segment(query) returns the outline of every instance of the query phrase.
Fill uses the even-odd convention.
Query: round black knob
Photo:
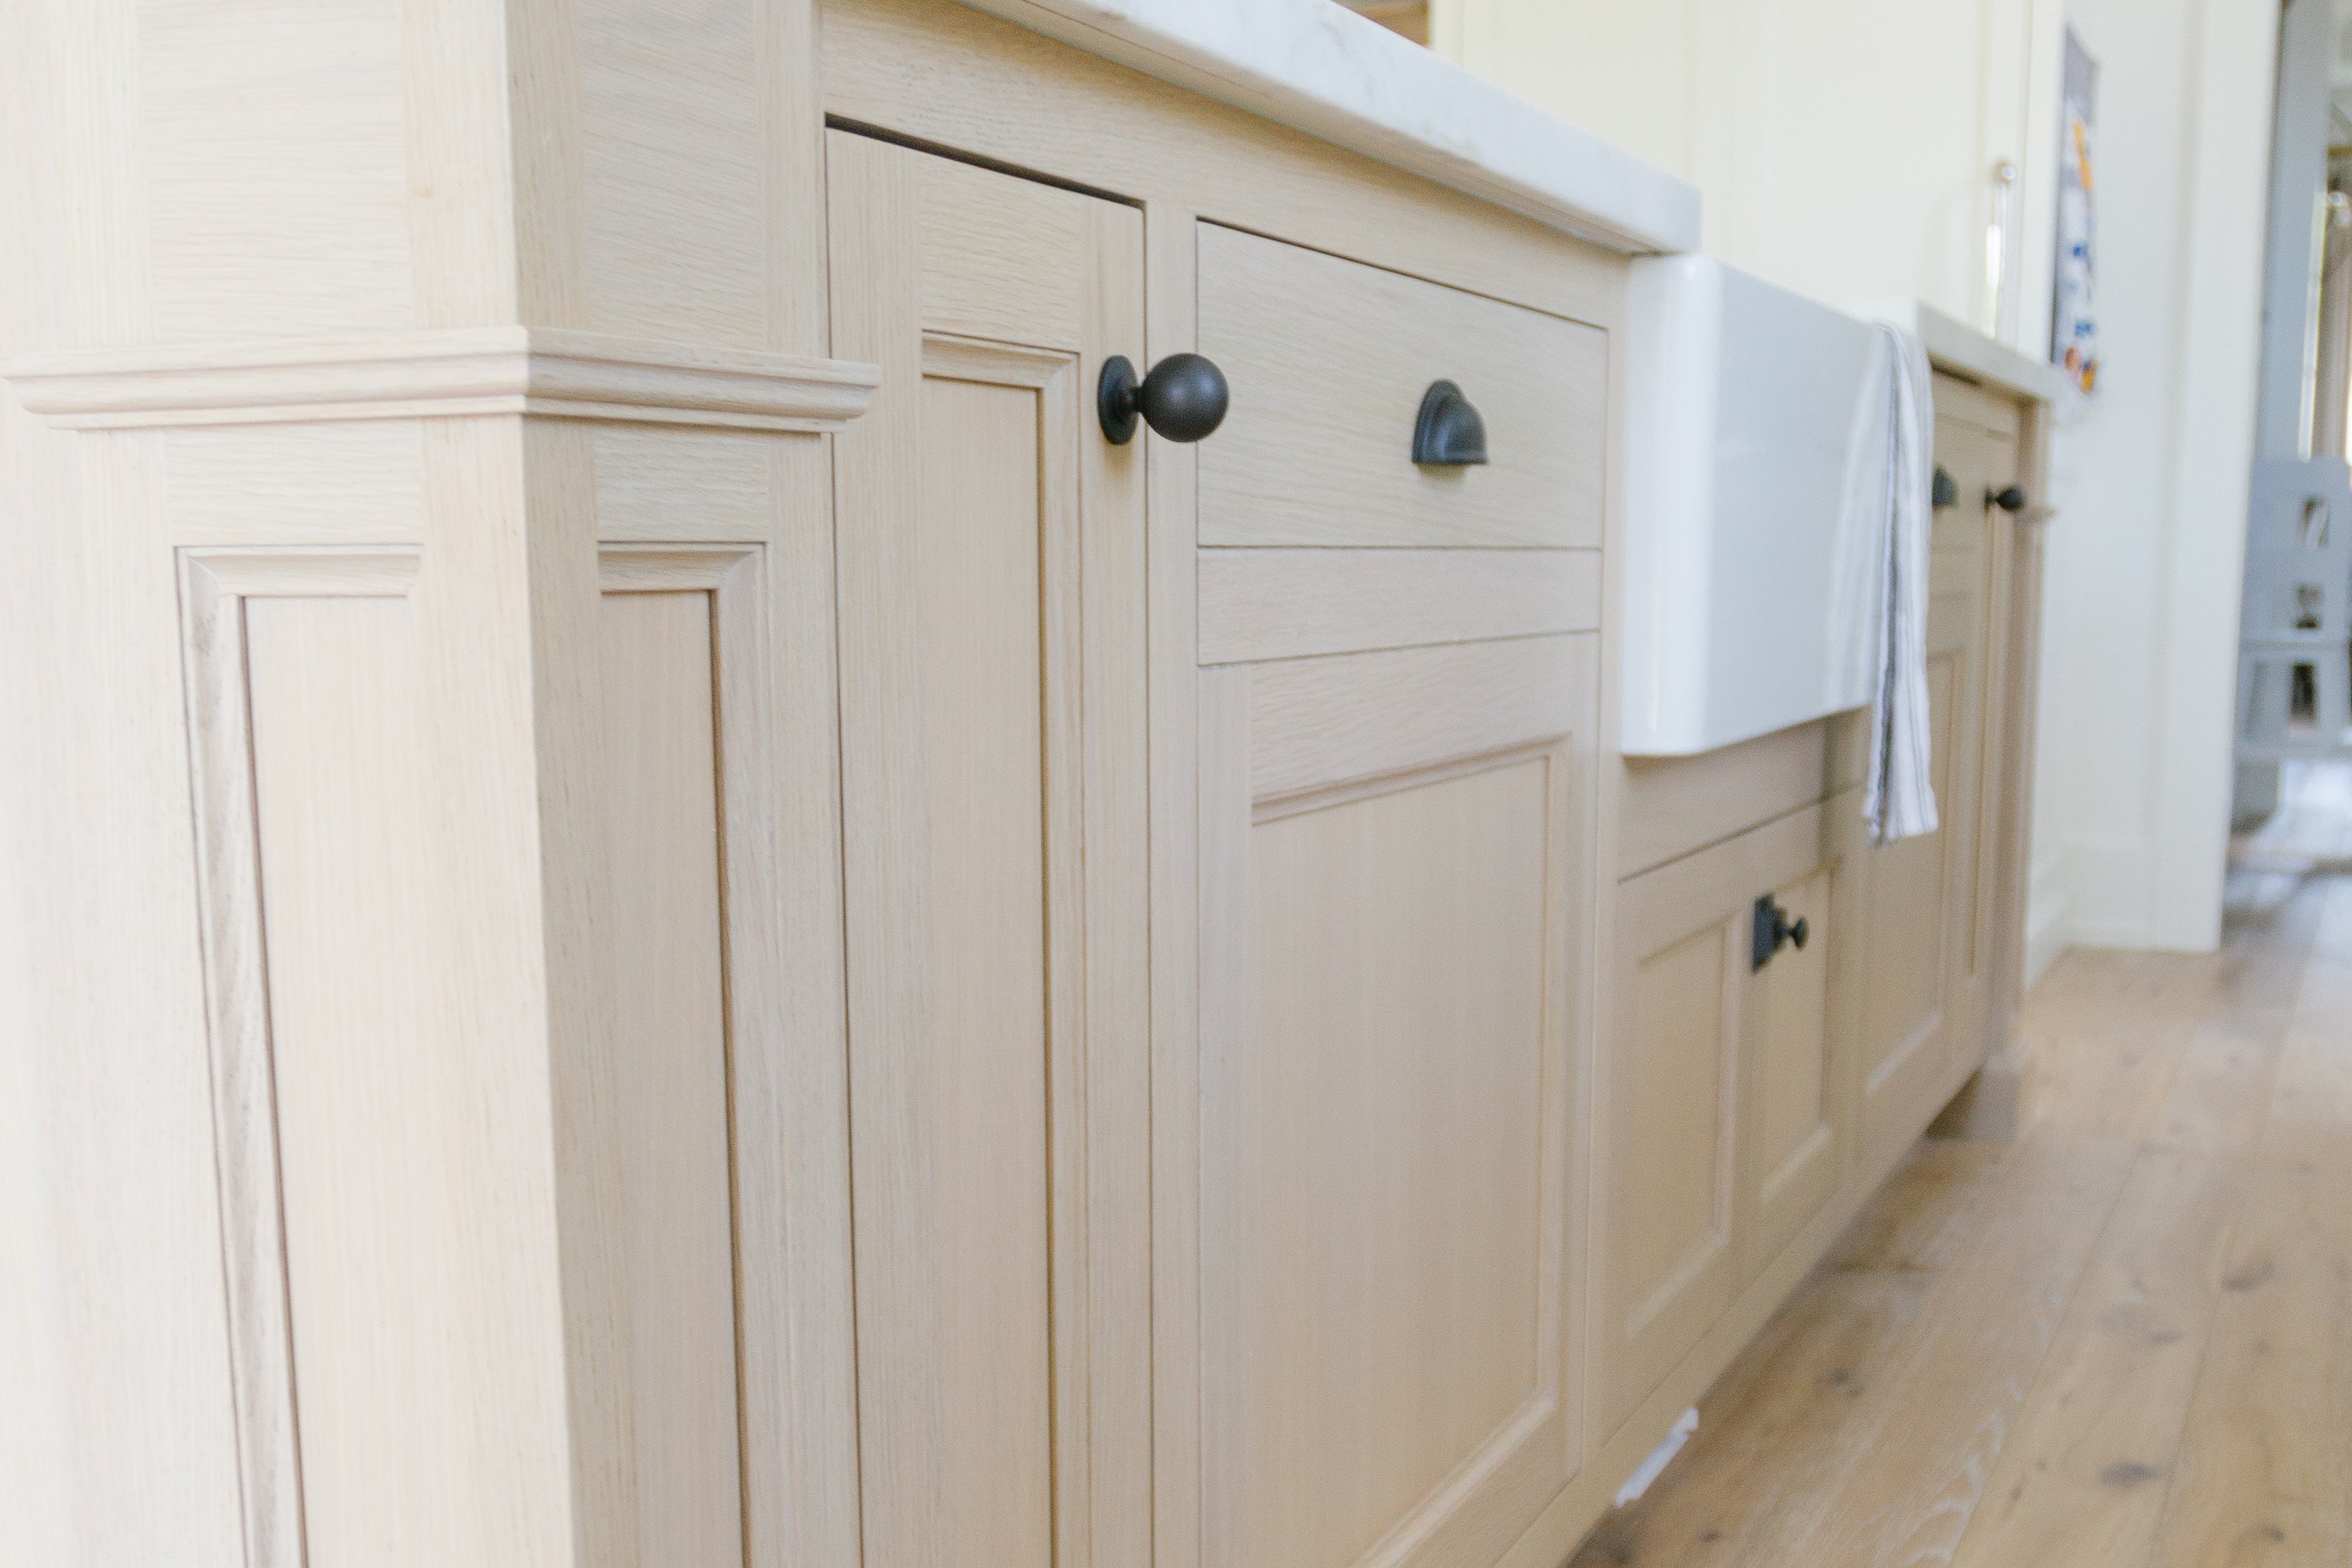
[[[1220,426],[1229,405],[1229,386],[1221,370],[1206,357],[1192,353],[1179,353],[1164,358],[1139,383],[1132,363],[1122,354],[1106,360],[1097,383],[1097,413],[1103,434],[1111,444],[1123,445],[1132,438],[1139,416],[1164,438],[1187,443],[1202,440]]]
[[[2013,484],[1997,491],[1988,487],[1985,499],[1987,506],[1994,506],[2013,514],[2021,510],[2027,503],[2028,497],[2021,488]]]

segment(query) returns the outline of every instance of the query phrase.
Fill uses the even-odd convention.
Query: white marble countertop
[[[1696,188],[1328,0],[962,0],[967,4],[1107,58],[1516,211],[1596,243],[1624,252],[1681,251],[1697,247],[1700,198]]]
[[[2048,403],[2063,412],[2078,398],[2063,371],[2049,362],[2018,351],[1928,303],[1916,300],[1853,301],[1847,306],[1849,312],[1867,320],[1885,320],[1915,332],[1935,363],[2020,397]]]

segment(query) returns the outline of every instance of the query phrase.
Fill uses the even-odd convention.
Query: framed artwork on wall
[[[2098,68],[2071,26],[2065,32],[2056,234],[2057,246],[2051,354],[2080,391],[2088,394],[2096,389],[2099,360],[2095,297],[2095,210],[2093,170]]]

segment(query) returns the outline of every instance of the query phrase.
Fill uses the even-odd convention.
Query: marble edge
[[[1698,245],[1700,200],[1696,188],[1329,0],[961,0],[965,4],[1077,47],[1512,210],[1606,247],[1628,254],[1691,250]]]
[[[1857,302],[1848,307],[1849,313],[1866,319],[1888,321],[1917,335],[1932,362],[2012,395],[2066,410],[2079,397],[2062,368],[2008,345],[1923,300],[1906,300]]]

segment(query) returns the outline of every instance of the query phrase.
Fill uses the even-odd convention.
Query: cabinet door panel
[[[1706,1300],[1718,1311],[1726,1300],[1724,1279],[1712,1273],[1729,1240],[1728,1166],[1723,1117],[1736,1068],[1726,1043],[1736,1036],[1736,921],[1719,921],[1640,961],[1634,973],[1631,1048],[1622,1055],[1621,1125],[1631,1131],[1621,1172],[1624,1194],[1622,1270],[1629,1336],[1637,1342],[1677,1300]]]
[[[1732,845],[1627,882],[1621,893],[1615,1026],[1604,1040],[1601,1147],[1604,1228],[1596,1263],[1601,1305],[1594,1367],[1601,1435],[1612,1432],[1729,1304],[1734,1286],[1733,1172],[1743,892],[1749,880]]]
[[[1952,801],[1949,785],[1958,687],[1965,678],[1958,657],[1931,654],[1928,668],[1933,785],[1943,824],[1937,832],[1896,842],[1873,850],[1870,931],[1872,967],[1866,992],[1864,1115],[1874,1147],[1888,1137],[1905,1142],[1924,1126],[1928,1098],[1945,1076],[1948,914]]]
[[[1854,947],[1860,791],[1850,791],[1822,805],[1799,810],[1624,882],[1620,892],[1617,1023],[1601,1053],[1604,1113],[1599,1144],[1605,1218],[1595,1265],[1601,1311],[1593,1345],[1599,1437],[1614,1431],[1832,1194],[1845,1166],[1851,1121],[1845,1076],[1862,961]],[[1805,946],[1783,945],[1759,968],[1753,963],[1757,899],[1767,892],[1808,930]]]
[[[1145,1191],[1148,1060],[1144,1010],[1143,716],[1139,700],[1141,464],[1099,437],[1084,389],[1108,353],[1140,353],[1140,226],[1133,210],[836,132],[829,139],[836,352],[884,366],[873,409],[836,443],[842,752],[859,1426],[866,1550],[871,1563],[969,1561],[1001,1568],[1143,1563],[1148,1554],[1148,1213],[1121,1196]]]
[[[1576,1472],[1580,1445],[1570,1126],[1577,1098],[1579,935],[1570,919],[1586,886],[1586,770],[1596,673],[1591,636],[1493,645],[1565,683],[1512,682],[1557,713],[1549,733],[1528,735],[1528,705],[1514,705],[1433,762],[1415,742],[1380,773],[1348,712],[1445,682],[1448,651],[1349,657],[1309,666],[1231,667],[1203,679],[1203,1028],[1201,1102],[1202,1450],[1206,1557],[1234,1568],[1489,1563]],[[1318,753],[1297,731],[1318,722],[1329,743]],[[1284,759],[1278,768],[1252,767],[1259,749]]]
[[[1985,496],[1992,461],[1987,434],[1971,424],[1947,417],[1937,421],[1937,459],[1956,479],[1956,504],[1937,510],[1933,521],[1927,668],[1931,711],[1932,777],[1939,817],[1938,831],[1874,852],[1868,921],[1874,957],[1865,1010],[1864,1114],[1868,1148],[1877,1157],[1916,1136],[1935,1112],[1980,1031],[1985,999],[1982,967],[1976,944],[1979,781],[1986,715],[1990,533]]]
[[[1834,1193],[1844,1169],[1849,1142],[1848,1064],[1857,1033],[1861,984],[1867,963],[1860,912],[1865,830],[1859,790],[1849,790],[1809,812],[1773,826],[1774,896],[1791,920],[1807,924],[1807,945],[1784,947],[1760,970],[1748,973],[1743,1010],[1743,1117],[1739,1139],[1739,1274],[1743,1285],[1761,1272]]]

